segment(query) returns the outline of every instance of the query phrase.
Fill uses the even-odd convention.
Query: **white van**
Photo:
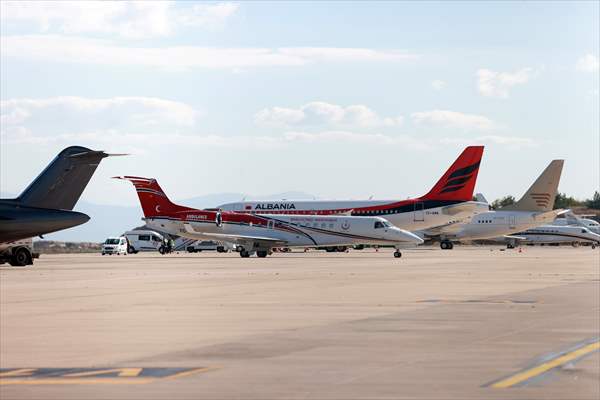
[[[127,231],[124,235],[127,239],[129,243],[129,252],[134,254],[140,251],[157,251],[161,245],[164,239],[162,235],[154,231],[148,230],[136,230],[132,231]]]
[[[102,246],[101,254],[104,255],[108,254],[110,255],[115,254],[119,255],[120,254],[127,255],[128,251],[127,239],[122,236],[120,237],[110,237],[106,239]]]

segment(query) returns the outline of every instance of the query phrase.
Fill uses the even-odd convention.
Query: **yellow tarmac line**
[[[497,388],[508,388],[528,380],[542,374],[552,369],[584,356],[600,349],[600,340],[597,341],[541,364],[534,367],[518,373],[494,383],[490,387]]]
[[[32,373],[38,369],[32,368],[25,368],[23,369],[18,369],[5,372],[0,372],[0,378],[9,377],[14,377],[31,376]]]
[[[171,379],[183,377],[198,373],[204,372],[212,370],[218,369],[221,367],[206,367],[202,368],[199,368],[187,371],[185,371],[166,377],[161,379]]]
[[[146,384],[157,380],[161,378],[131,378],[127,379],[111,378],[104,378],[92,379],[88,378],[84,379],[66,378],[47,378],[43,379],[14,379],[0,380],[0,386],[5,385],[75,385],[98,384]]]
[[[98,384],[145,384],[160,380],[167,380],[184,377],[211,370],[219,369],[221,367],[203,367],[184,371],[171,375],[163,377],[138,377],[144,368],[119,368],[100,370],[87,371],[48,378],[34,376],[35,369],[20,369],[4,372],[0,374],[0,378],[9,378],[7,379],[0,379],[0,386],[5,385],[75,385]],[[118,377],[102,377],[103,374],[112,373],[119,372]]]

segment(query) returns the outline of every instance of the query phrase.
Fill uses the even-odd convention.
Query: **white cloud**
[[[170,131],[174,129],[190,129],[195,123],[199,113],[190,106],[183,103],[158,98],[144,97],[117,97],[100,99],[77,97],[55,97],[42,99],[12,99],[0,101],[0,126],[4,137],[17,138],[22,137],[29,140],[29,132],[44,132],[42,136],[54,136],[76,131],[105,130],[122,131],[133,130],[142,132],[150,129],[166,131]]]
[[[266,48],[224,48],[191,46],[147,47],[122,46],[108,40],[50,35],[25,35],[23,36],[4,36],[0,38],[0,49],[2,57],[8,57],[38,61],[123,66],[136,66],[155,67],[171,70],[178,70],[192,68],[232,68],[290,66],[300,66],[320,62],[401,62],[418,56],[396,51],[390,51],[350,48],[282,48],[278,49]]]
[[[366,134],[347,131],[324,131],[319,133],[299,132],[286,132],[283,136],[284,140],[291,142],[322,143],[342,143],[347,144],[349,143],[371,145],[403,145],[417,149],[422,149],[430,147],[424,141],[415,139],[409,136],[403,135]]]
[[[363,127],[397,126],[401,125],[403,121],[403,117],[381,117],[371,109],[364,105],[351,105],[346,107],[321,101],[314,101],[297,108],[272,107],[264,109],[255,114],[255,123],[263,125],[278,125],[283,126],[306,125],[311,125],[316,126],[321,125]]]
[[[597,72],[600,67],[600,62],[598,56],[591,54],[586,54],[586,55],[578,59],[576,66],[577,71],[590,72]]]
[[[488,118],[480,115],[470,114],[446,110],[431,110],[433,111],[419,112],[411,114],[414,123],[418,125],[428,124],[450,128],[454,128],[474,130],[489,130],[495,128],[494,122]]]
[[[179,13],[178,22],[186,26],[196,26],[205,27],[208,29],[221,29],[225,24],[225,22],[237,12],[239,8],[239,4],[235,3],[218,3],[214,4],[197,4],[193,6],[191,10],[185,10]]]
[[[191,26],[209,29],[220,28],[239,8],[239,4],[229,3],[199,4],[188,6],[167,1],[24,1],[3,1],[0,5],[0,13],[3,23],[24,24],[33,24],[40,32],[71,34],[110,34],[129,39],[139,39],[171,35],[179,26]]]
[[[446,86],[446,82],[442,80],[435,80],[431,82],[431,84],[432,88],[436,90],[441,90],[445,88]]]
[[[380,134],[365,134],[346,131],[327,131],[315,133],[299,132],[287,132],[279,136],[231,136],[196,133],[137,133],[116,131],[109,129],[105,130],[83,131],[75,133],[65,133],[57,135],[34,134],[26,129],[21,128],[17,131],[2,132],[2,142],[8,144],[24,144],[37,145],[82,143],[88,146],[118,151],[132,151],[137,154],[148,151],[153,148],[165,146],[194,146],[218,148],[279,148],[291,145],[302,144],[323,144],[368,145],[376,146],[387,145],[401,145],[405,148],[420,150],[427,149],[431,146],[427,142],[407,136],[392,136]]]
[[[535,76],[535,69],[527,67],[513,72],[498,72],[487,69],[480,69],[477,71],[478,89],[481,95],[489,97],[508,98],[510,89],[515,86],[524,84],[526,83]]]

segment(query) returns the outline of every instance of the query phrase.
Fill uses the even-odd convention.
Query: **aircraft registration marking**
[[[170,379],[183,377],[215,369],[214,367],[179,368],[136,367],[119,367],[115,368],[22,368],[0,369],[0,385],[26,385],[89,384],[144,384],[163,379]]]

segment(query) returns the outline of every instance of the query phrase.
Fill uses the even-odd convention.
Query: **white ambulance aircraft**
[[[423,243],[422,239],[410,232],[397,228],[381,217],[355,217],[343,215],[330,216],[298,215],[254,215],[223,211],[194,209],[174,204],[167,198],[155,179],[127,176],[114,178],[130,181],[134,185],[139,198],[148,227],[171,234],[198,240],[214,240],[236,244],[242,258],[248,257],[255,253],[259,257],[266,257],[275,248],[281,247],[294,248],[341,246],[351,246],[356,244],[391,245],[396,247],[394,257],[402,257],[399,248]]]
[[[496,211],[489,211],[478,214],[471,218],[468,223],[460,223],[436,229],[427,230],[421,233],[427,239],[440,241],[442,249],[453,249],[452,240],[465,240],[490,239],[514,234],[552,222],[556,216],[566,211],[562,210],[553,210],[554,202],[563,166],[565,160],[553,160],[518,202],[512,205],[504,207]]]
[[[471,200],[483,152],[484,146],[471,146],[466,148],[431,190],[425,195],[418,198],[403,200],[347,200],[337,201],[333,200],[295,201],[288,200],[278,201],[246,201],[224,204],[216,207],[221,210],[252,214],[291,215],[334,215],[344,214],[354,216],[379,216],[386,219],[395,226],[411,231],[443,226],[455,223],[480,212],[484,212],[489,210],[488,204]]]
[[[521,243],[530,244],[556,244],[567,243],[571,244],[575,247],[582,243],[591,243],[592,249],[595,249],[596,245],[600,244],[600,235],[593,232],[588,228],[581,226],[560,226],[552,225],[544,225],[534,228],[498,239],[506,243],[508,248],[513,248]]]

